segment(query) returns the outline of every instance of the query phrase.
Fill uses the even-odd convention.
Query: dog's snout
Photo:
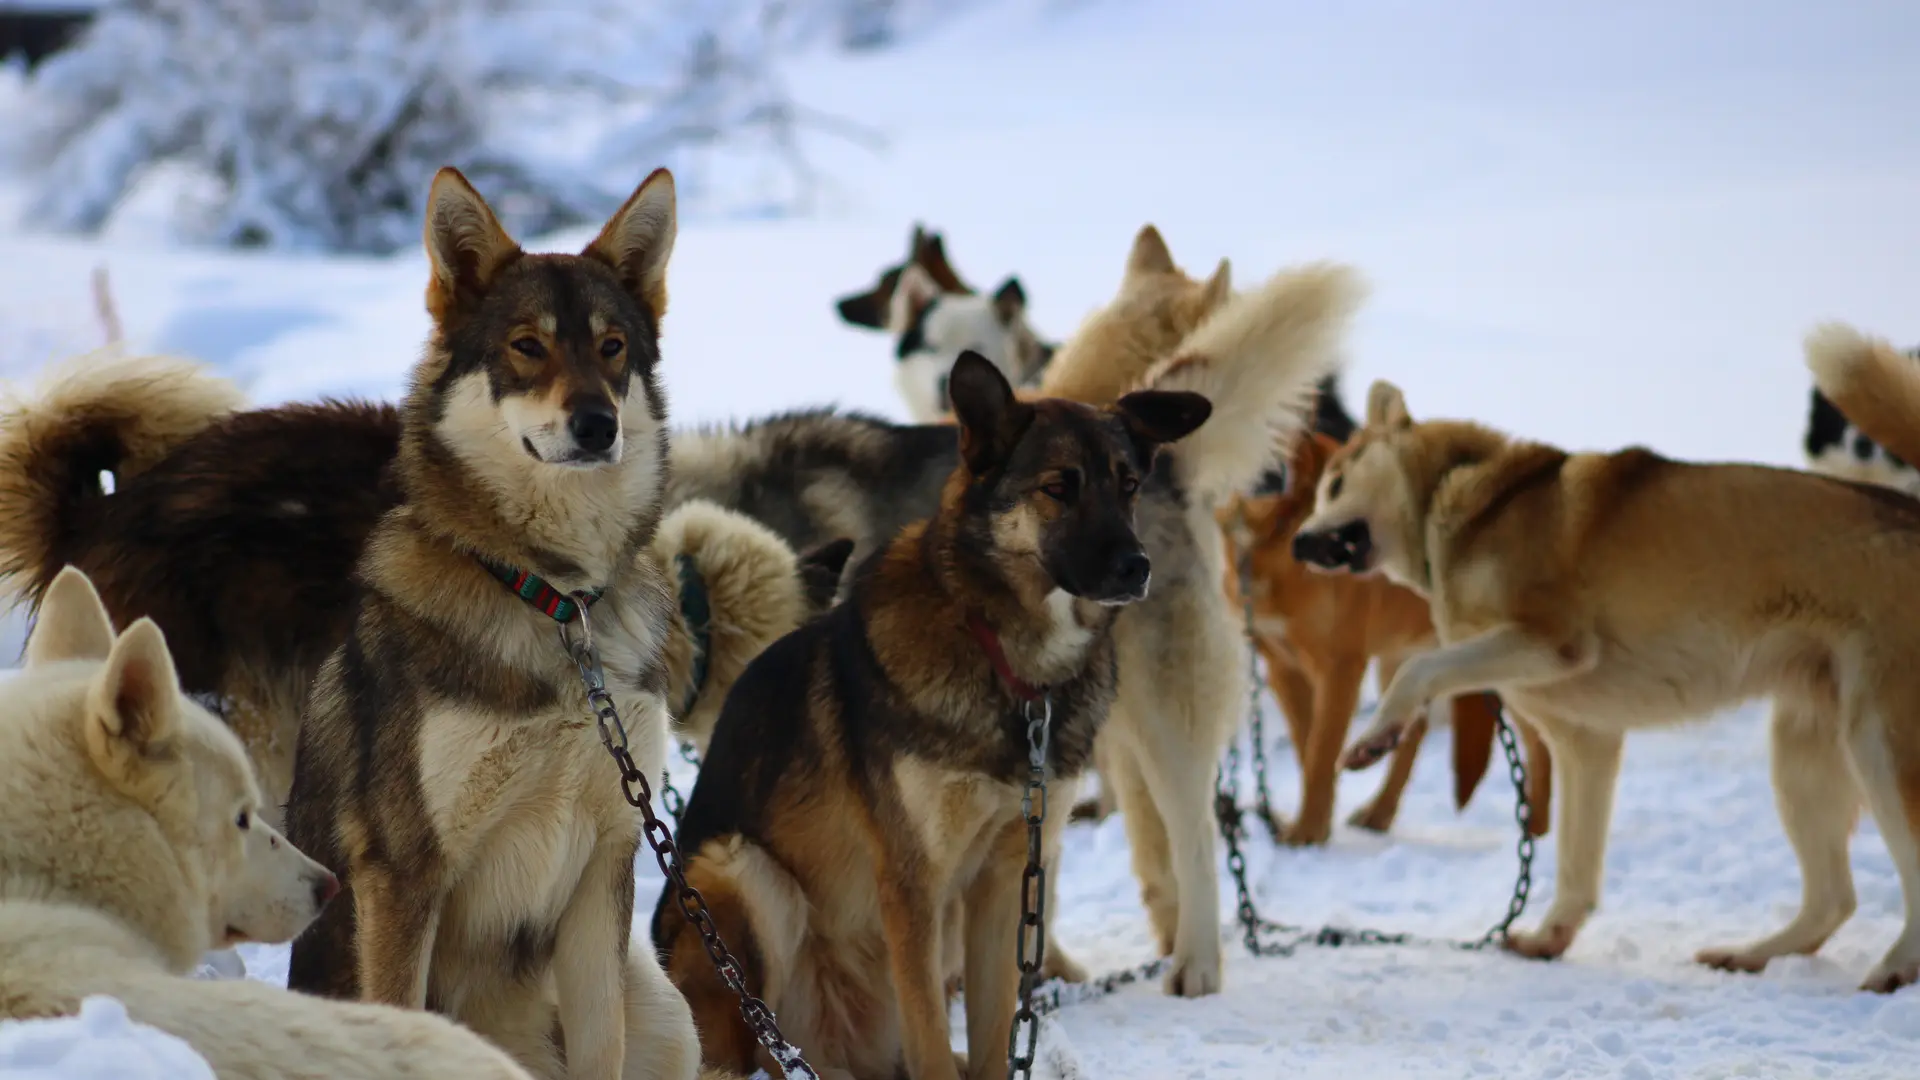
[[[312,886],[316,910],[322,908],[339,894],[341,886],[338,878],[330,872],[322,870],[319,877],[315,878]]]
[[[1296,534],[1291,546],[1293,557],[1302,563],[1327,569],[1343,569],[1364,570],[1371,555],[1370,527],[1365,519],[1358,519],[1333,529],[1316,532],[1304,532]]]
[[[1127,592],[1137,592],[1146,585],[1150,577],[1151,565],[1149,557],[1142,551],[1135,550],[1121,553],[1114,559],[1110,572],[1115,583]]]
[[[618,417],[611,404],[603,400],[589,400],[573,407],[568,420],[568,431],[579,448],[590,453],[603,453],[613,446],[619,434]]]

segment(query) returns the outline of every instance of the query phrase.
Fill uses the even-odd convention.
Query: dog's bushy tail
[[[1835,321],[1818,325],[1804,338],[1805,360],[1818,388],[1850,423],[1887,451],[1905,461],[1920,464],[1920,362],[1905,355],[1884,340],[1866,335],[1852,327]]]
[[[36,602],[40,593],[71,557],[83,503],[104,493],[99,476],[106,471],[120,483],[151,466],[177,445],[245,404],[239,388],[200,363],[178,359],[126,355],[113,347],[60,364],[48,372],[33,395],[9,394],[0,399],[0,587]]]
[[[1201,427],[1174,446],[1181,483],[1188,490],[1217,500],[1249,488],[1273,462],[1275,445],[1288,445],[1312,423],[1318,384],[1341,365],[1340,347],[1347,325],[1367,291],[1355,270],[1342,264],[1316,263],[1280,272],[1255,289],[1236,295],[1193,330],[1171,355],[1151,368],[1136,389],[1187,390],[1209,397],[1214,411]]]

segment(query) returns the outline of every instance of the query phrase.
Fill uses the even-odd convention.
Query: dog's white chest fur
[[[466,709],[444,709],[432,714],[423,728],[419,758],[428,812],[455,885],[442,924],[449,931],[492,936],[508,933],[527,920],[556,922],[575,893],[597,845],[631,843],[640,821],[622,794],[619,770],[601,743],[583,704],[569,693],[556,708],[534,717],[511,717]],[[657,697],[629,691],[615,695],[637,765],[656,771],[661,763],[664,707]]]
[[[1036,661],[1043,670],[1051,671],[1078,666],[1094,637],[1094,631],[1081,623],[1076,612],[1076,597],[1056,587],[1046,598],[1046,606],[1050,621],[1050,629],[1042,641]]]

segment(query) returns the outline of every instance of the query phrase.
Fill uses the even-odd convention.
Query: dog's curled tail
[[[199,363],[179,359],[126,355],[112,347],[54,366],[30,396],[9,393],[0,399],[0,586],[34,600],[71,556],[77,520],[85,502],[103,493],[100,474],[110,472],[119,483],[151,466],[179,444],[245,404],[239,388]]]
[[[1151,369],[1136,389],[1185,390],[1206,395],[1214,408],[1208,420],[1174,447],[1181,481],[1188,490],[1217,500],[1251,487],[1274,461],[1275,445],[1288,445],[1311,424],[1318,382],[1339,369],[1344,331],[1367,291],[1356,270],[1336,263],[1315,263],[1280,272],[1258,287],[1233,297],[1191,332],[1174,352]]]
[[[1804,339],[1805,361],[1820,392],[1859,430],[1890,453],[1909,463],[1920,463],[1920,362],[1902,353],[1884,340],[1867,336],[1849,325],[1828,321],[1813,328]]]

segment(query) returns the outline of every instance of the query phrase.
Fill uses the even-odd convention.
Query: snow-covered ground
[[[1920,340],[1920,150],[1912,103],[1920,97],[1920,8],[1889,1],[1807,5],[1780,0],[1546,5],[1514,0],[1253,4],[1232,0],[998,0],[947,24],[934,39],[869,57],[809,59],[792,74],[796,97],[887,132],[885,153],[822,142],[814,150],[836,193],[820,217],[794,222],[683,220],[672,276],[665,373],[678,422],[717,420],[832,400],[897,416],[886,339],[840,325],[829,304],[900,254],[914,219],[944,230],[959,271],[981,286],[1018,272],[1042,332],[1061,338],[1114,288],[1132,232],[1152,220],[1192,271],[1229,256],[1243,284],[1287,263],[1326,256],[1354,262],[1376,286],[1351,342],[1350,405],[1375,375],[1398,380],[1417,413],[1469,416],[1580,448],[1643,442],[1676,455],[1796,464],[1808,390],[1798,340],[1816,320],[1836,316],[1902,341]],[[1146,985],[1059,1013],[1054,1039],[1090,1080],[1174,1077],[1905,1077],[1920,1060],[1920,990],[1879,998],[1852,989],[1898,932],[1902,899],[1883,845],[1868,821],[1854,846],[1861,910],[1819,956],[1741,978],[1693,967],[1695,948],[1773,930],[1798,904],[1798,874],[1770,803],[1762,710],[1752,707],[1709,725],[1630,740],[1601,909],[1566,960],[1552,965],[1430,948],[1335,949],[1257,962],[1230,948],[1226,992],[1207,1001],[1172,1001]],[[95,242],[23,232],[0,234],[0,376],[18,376],[97,339],[87,275],[104,263],[134,345],[200,355],[245,378],[261,402],[345,392],[393,396],[425,333],[423,258],[330,259],[180,250],[156,224],[168,196],[162,176]],[[1513,869],[1509,794],[1497,769],[1465,815],[1450,811],[1443,738],[1424,756],[1391,839],[1340,831],[1327,851],[1278,851],[1258,836],[1249,855],[1263,912],[1283,920],[1474,937],[1502,912]],[[1151,949],[1118,821],[1069,830],[1057,938],[1094,970],[1141,962]],[[1536,865],[1535,919],[1550,895],[1556,844],[1549,838]],[[255,977],[281,977],[285,950],[248,949]],[[1356,806],[1379,777],[1347,777],[1342,807]],[[1298,778],[1278,767],[1278,805],[1292,806]],[[660,884],[643,858],[641,897]],[[577,248],[581,232],[537,242]],[[0,213],[21,200],[0,182]]]

